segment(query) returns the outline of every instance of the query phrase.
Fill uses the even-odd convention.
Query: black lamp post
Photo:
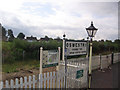
[[[92,71],[91,67],[92,61],[91,63],[92,59],[92,39],[95,35],[98,29],[94,27],[93,22],[91,22],[91,26],[87,28],[86,29],[87,32],[89,37],[90,37],[90,48],[89,61],[89,75],[88,73],[89,77],[89,88],[91,88],[91,80],[92,72],[90,71]]]

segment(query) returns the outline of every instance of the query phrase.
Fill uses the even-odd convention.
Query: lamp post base
[[[91,87],[92,75],[93,74],[88,74],[89,77],[88,78],[89,82],[88,80],[88,89],[92,88]]]

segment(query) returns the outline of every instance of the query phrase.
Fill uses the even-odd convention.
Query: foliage
[[[3,27],[2,28],[2,34],[3,34],[2,36],[4,39],[2,43],[2,52],[3,60],[2,58],[3,63],[12,63],[16,61],[24,61],[32,59],[39,60],[40,51],[40,47],[43,47],[44,50],[51,50],[58,49],[58,47],[61,47],[61,52],[62,50],[62,38],[61,40],[58,36],[56,39],[48,38],[50,37],[46,36],[39,42],[38,41],[36,42],[28,42],[25,40],[24,39],[25,36],[21,31],[18,35],[16,39],[15,38],[13,34],[13,31],[10,29],[8,29],[8,31]],[[118,39],[117,39],[113,42],[110,40],[105,40],[107,41],[102,40],[98,41],[93,41],[93,54],[105,53],[108,52],[106,53],[113,52],[120,52],[120,40]],[[6,41],[6,38],[8,38],[8,42],[4,42]],[[6,35],[7,33],[8,32],[8,35]]]
[[[2,45],[3,63],[14,63],[12,62],[21,60],[23,61],[29,59],[34,59],[39,60],[40,51],[40,47],[43,47],[44,49],[45,50],[58,49],[58,47],[62,47],[62,42],[58,42],[54,40],[50,40],[46,42],[47,41],[35,42],[28,42],[24,40],[16,39],[15,39],[11,42],[3,42]]]
[[[10,29],[8,29],[8,38],[9,36],[8,40],[11,41],[13,41],[14,37],[15,38],[13,34],[13,31]]]
[[[120,40],[118,39],[117,39],[113,42],[110,40],[108,40],[104,41],[105,40],[97,41],[93,41],[93,53],[96,54],[108,52],[110,53],[111,52],[120,52]]]
[[[24,40],[16,39],[15,39],[11,42],[3,42],[2,45],[3,62],[4,63],[13,63],[15,61],[22,61],[26,60],[33,59],[39,60],[40,51],[40,47],[43,47],[44,50],[54,50],[59,48],[57,47],[61,47],[62,50],[62,41],[59,42],[55,40],[44,41],[38,42],[28,42]],[[108,40],[104,41],[102,40],[100,41],[93,41],[93,54],[96,54],[108,52],[108,53],[111,52],[119,52],[120,50],[120,40],[116,40],[113,42],[112,42]]]
[[[18,34],[17,38],[18,38],[23,40],[25,36],[22,32]]]

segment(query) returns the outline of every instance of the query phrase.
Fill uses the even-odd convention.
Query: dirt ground
[[[6,73],[2,73],[2,80],[4,83],[5,80],[9,80],[8,81],[12,79],[15,80],[15,78],[21,79],[19,78],[27,76],[28,78],[28,76],[37,75],[39,74],[39,68],[34,68],[30,70],[27,70],[19,69],[19,72]],[[47,68],[43,68],[43,73],[54,71],[56,71],[56,67],[51,67]]]

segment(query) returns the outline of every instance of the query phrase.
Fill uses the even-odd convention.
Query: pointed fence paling
[[[15,80],[11,79],[10,81],[6,80],[5,82],[1,81],[0,84],[0,89],[5,88],[19,88],[17,89],[22,88],[65,88],[65,80],[65,76],[67,76],[67,85],[66,87],[68,88],[70,87],[77,88],[73,85],[77,85],[82,83],[82,79],[85,77],[83,77],[80,79],[79,80],[75,79],[76,73],[76,71],[80,69],[79,66],[83,65],[82,64],[75,62],[77,63],[72,62],[68,62],[68,65],[71,65],[72,67],[74,66],[75,68],[68,68],[68,72],[65,74],[64,70],[62,69],[58,71],[43,73],[36,76],[35,75],[26,77],[27,76],[23,77],[19,78],[20,79],[16,78]],[[85,76],[87,73],[87,71],[85,71],[84,74]]]
[[[0,90],[3,88],[60,88],[64,87],[65,83],[64,82],[64,75],[59,75],[58,76],[58,72],[49,72],[47,73],[39,74],[39,79],[37,80],[35,75],[27,77],[26,76],[24,77],[19,78],[21,79],[16,78],[15,80],[11,79],[10,81],[6,80],[5,82],[1,81],[0,84]],[[59,76],[59,78],[57,77]]]

